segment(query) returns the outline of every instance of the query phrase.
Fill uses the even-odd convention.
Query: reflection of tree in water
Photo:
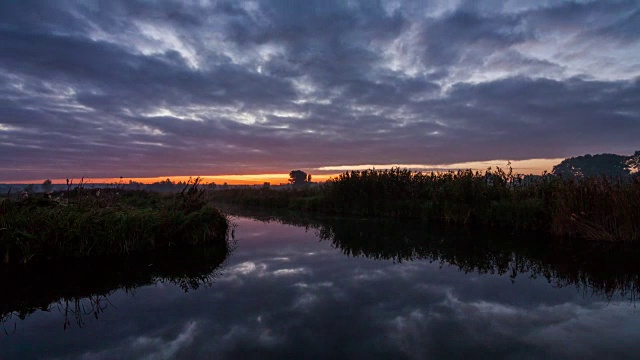
[[[0,274],[0,286],[4,294],[0,298],[0,320],[4,326],[5,333],[9,334],[15,331],[17,322],[38,311],[58,311],[64,316],[64,330],[74,323],[81,327],[85,324],[85,317],[91,316],[97,319],[101,313],[110,307],[109,296],[120,290],[130,293],[141,287],[158,283],[177,285],[186,292],[197,289],[201,286],[210,286],[218,276],[232,248],[226,243],[222,245],[213,245],[189,247],[112,259],[99,259],[67,261],[63,263],[5,267],[4,274]]]
[[[637,260],[640,253],[640,247],[615,243],[598,243],[579,241],[568,242],[550,238],[546,235],[528,234],[516,234],[437,228],[414,222],[389,219],[366,219],[338,217],[314,217],[309,215],[285,213],[265,217],[257,213],[241,213],[262,221],[274,221],[314,229],[321,240],[328,241],[345,255],[398,262],[417,260],[421,259],[457,267],[466,273],[509,275],[513,282],[518,275],[544,278],[557,287],[575,286],[587,295],[601,296],[607,300],[619,295],[635,300],[640,291],[640,264]]]

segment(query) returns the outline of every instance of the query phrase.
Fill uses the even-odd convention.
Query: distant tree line
[[[552,174],[561,176],[567,178],[579,178],[597,176],[605,176],[615,178],[627,178],[631,175],[637,176],[640,166],[640,151],[636,151],[633,155],[629,156],[610,154],[585,155],[566,159],[559,164],[553,167]]]

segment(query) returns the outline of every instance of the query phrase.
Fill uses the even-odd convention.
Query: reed
[[[413,218],[432,223],[505,229],[542,231],[565,237],[607,241],[640,241],[640,177],[630,180],[595,177],[578,180],[549,175],[537,177],[524,176],[500,169],[477,173],[470,170],[442,173],[425,173],[396,168],[385,170],[370,170],[346,172],[318,187],[301,190],[244,189],[215,191],[212,200],[246,205],[257,205],[306,211],[380,217]]]
[[[124,191],[120,189],[98,189],[88,190],[79,188],[55,194],[50,198],[27,198],[23,199],[7,198],[0,200],[0,250],[5,263],[23,263],[35,260],[72,257],[107,256],[126,254],[185,244],[191,245],[225,241],[229,228],[227,217],[203,200],[203,192],[197,189],[197,180],[179,194],[171,196],[141,191]]]

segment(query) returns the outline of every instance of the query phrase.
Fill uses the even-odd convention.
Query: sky
[[[509,160],[522,172],[541,172],[566,157],[599,153],[631,154],[640,148],[640,7],[639,1],[302,1],[18,1],[5,0],[0,5],[0,182],[53,178],[137,178],[200,175],[248,175],[261,181],[260,174],[285,174],[297,168],[319,177],[365,166],[386,167],[394,164],[424,170],[504,164]]]

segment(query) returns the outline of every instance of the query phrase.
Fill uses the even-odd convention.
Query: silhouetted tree
[[[43,192],[47,192],[47,193],[52,190],[52,182],[50,179],[46,179],[42,184],[42,188]]]
[[[574,157],[566,159],[559,164],[553,167],[552,174],[559,175],[566,177],[586,177],[603,175],[613,177],[627,177],[630,173],[629,166],[627,163],[632,157],[610,154],[604,154],[592,155],[588,154],[583,156]]]
[[[304,171],[298,170],[294,170],[289,173],[289,183],[290,183],[295,186],[299,186],[304,185],[307,181],[307,175]]]

